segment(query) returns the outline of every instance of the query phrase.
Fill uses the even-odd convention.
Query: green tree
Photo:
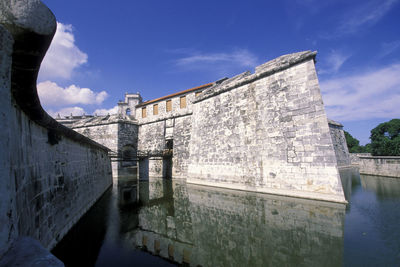
[[[364,146],[365,150],[365,152],[369,153],[373,153],[372,152],[371,144],[369,143]]]
[[[346,142],[350,153],[356,153],[355,151],[359,146],[359,140],[358,140],[351,135],[351,134],[346,131],[344,131]]]
[[[368,144],[365,146],[360,146],[359,144],[359,140],[355,138],[349,133],[346,131],[344,131],[345,136],[347,145],[350,153],[369,153],[371,152],[370,148],[370,144]]]
[[[393,119],[389,121],[379,124],[378,126],[371,130],[371,149],[372,155],[383,156],[400,156],[400,119]]]

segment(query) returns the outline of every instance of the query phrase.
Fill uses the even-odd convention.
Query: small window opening
[[[146,118],[147,114],[146,111],[146,107],[143,107],[142,110],[142,118]]]
[[[153,107],[153,115],[158,115],[158,104],[154,104]]]
[[[129,116],[131,115],[131,109],[129,108],[127,109],[126,110],[126,115]]]
[[[167,100],[166,103],[166,111],[168,112],[172,111],[172,101],[171,100]]]
[[[181,109],[186,108],[186,96],[182,96],[181,98],[180,96],[180,107]]]

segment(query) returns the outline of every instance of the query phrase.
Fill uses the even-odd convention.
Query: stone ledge
[[[344,126],[340,123],[335,121],[328,118],[328,124],[333,125],[338,127],[342,127]]]
[[[301,198],[306,199],[322,201],[333,202],[337,203],[348,204],[348,202],[342,197],[337,195],[331,194],[327,194],[315,192],[308,191],[290,190],[270,188],[261,187],[245,186],[239,184],[225,183],[218,182],[218,183],[213,182],[209,181],[205,181],[202,179],[198,179],[189,176],[186,182],[187,184],[191,184],[229,189],[254,192],[280,196]]]
[[[363,159],[396,159],[400,160],[400,156],[374,156],[370,155],[366,156],[361,155],[357,155],[358,158]]]
[[[121,123],[125,123],[134,125],[138,125],[138,121],[136,120],[130,120],[119,117],[118,113],[113,115],[101,116],[88,118],[79,120],[70,124],[69,128],[74,129],[89,127],[114,124]]]

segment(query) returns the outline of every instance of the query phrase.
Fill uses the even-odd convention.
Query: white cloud
[[[109,109],[97,109],[92,113],[95,114],[96,114],[100,116],[103,115],[108,115],[117,114],[118,112],[118,106],[114,106],[113,108]]]
[[[369,1],[365,1],[362,6],[357,6],[352,12],[347,15],[347,19],[340,24],[339,31],[342,33],[353,33],[357,31],[362,27],[364,27],[367,25],[373,25],[377,23],[392,7],[398,0],[371,0]]]
[[[75,85],[70,86],[65,88],[60,87],[54,82],[47,81],[37,84],[38,94],[42,105],[46,106],[59,107],[76,104],[100,104],[107,98],[108,94],[104,91],[99,92],[97,93],[88,88],[81,88]]]
[[[329,39],[341,37],[347,35],[356,33],[364,30],[374,25],[380,21],[393,7],[399,0],[368,0],[364,1],[359,1],[355,4],[349,2],[345,2],[340,5],[351,5],[346,8],[344,13],[335,20],[338,21],[338,25],[335,30],[328,32],[324,32],[319,36],[324,39]]]
[[[295,1],[296,5],[293,5],[293,0],[287,0],[287,2],[290,6],[291,4],[291,8],[295,9],[299,6],[305,7],[308,12],[314,14],[319,13],[321,10],[326,8],[333,4],[337,3],[337,0],[326,0],[322,1],[318,0],[297,0]]]
[[[328,73],[333,74],[338,72],[338,71],[350,56],[350,55],[341,52],[336,50],[332,50],[325,58],[327,60],[323,63],[326,67],[320,70],[318,74],[324,74]]]
[[[400,100],[400,64],[393,64],[374,71],[370,71],[357,75],[323,81],[320,84],[327,113],[330,118],[340,121],[346,121],[379,118],[389,118],[400,117],[400,110],[399,106]]]
[[[245,67],[254,67],[257,65],[258,61],[257,57],[249,51],[245,49],[238,49],[228,53],[214,53],[190,52],[186,54],[189,54],[185,57],[180,58],[176,60],[176,65],[183,68],[188,69],[211,69],[231,68],[232,66]]]
[[[378,58],[382,58],[394,52],[398,49],[400,48],[400,40],[395,40],[397,41],[389,42],[385,42],[381,44],[381,50],[379,54],[378,53]]]
[[[63,108],[56,111],[52,110],[47,110],[47,113],[54,118],[56,118],[59,116],[62,118],[66,116],[70,116],[71,114],[74,116],[80,116],[84,114],[87,114],[83,108],[79,107],[65,107],[67,108]]]
[[[40,69],[39,76],[41,80],[59,78],[67,79],[71,78],[73,71],[81,65],[86,63],[88,58],[87,54],[81,51],[75,44],[75,38],[73,34],[73,29],[72,25],[68,25],[57,22],[57,30],[47,53],[45,56]]]

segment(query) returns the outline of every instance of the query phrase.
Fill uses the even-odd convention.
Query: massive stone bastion
[[[139,162],[140,175],[145,178],[153,176],[165,176],[168,164],[172,165],[172,177],[185,179],[189,183],[243,190],[315,199],[339,202],[345,202],[338,167],[350,164],[348,152],[341,124],[328,120],[324,108],[315,67],[316,52],[306,51],[282,56],[257,67],[254,73],[247,72],[175,94],[136,105],[135,118],[139,126],[137,147],[142,156]],[[170,164],[168,158],[156,152],[172,148],[173,154]]]

